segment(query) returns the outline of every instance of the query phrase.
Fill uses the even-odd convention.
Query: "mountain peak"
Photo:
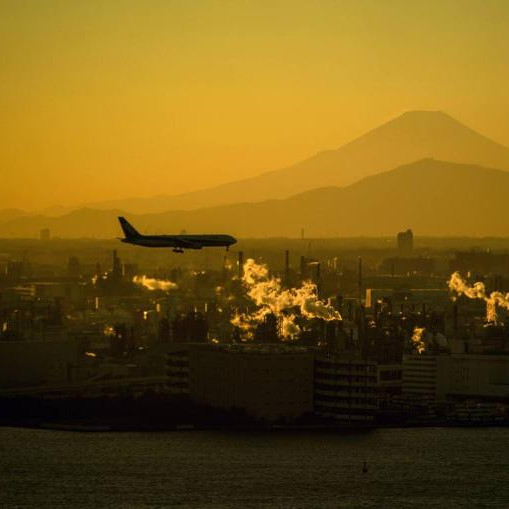
[[[345,187],[365,177],[390,170],[409,163],[428,159],[480,165],[485,167],[509,170],[509,149],[490,139],[440,110],[412,110],[405,112],[337,149],[322,151],[296,164],[246,179],[232,182],[209,189],[159,199],[127,200],[102,204],[100,208],[119,208],[131,212],[161,212],[166,210],[191,209],[238,202],[251,202],[285,198],[315,188],[334,186]]]
[[[455,126],[470,130],[472,130],[447,113],[440,110],[408,110],[385,124],[385,126],[390,125],[402,125],[414,128],[421,128],[443,126]]]
[[[445,118],[453,118],[449,114],[441,110],[408,110],[404,112],[398,117],[412,117],[416,118],[431,117],[440,118],[438,117]]]

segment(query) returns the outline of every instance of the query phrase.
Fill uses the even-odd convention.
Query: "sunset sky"
[[[0,0],[0,208],[32,209],[135,196],[171,194],[198,189],[282,167],[328,148],[335,148],[408,109],[442,110],[500,143],[509,145],[509,2],[505,0],[425,0],[285,1],[93,0]]]

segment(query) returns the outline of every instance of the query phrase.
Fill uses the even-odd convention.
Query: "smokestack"
[[[289,279],[290,261],[289,260],[290,254],[289,250],[286,250],[285,253],[285,281],[287,285],[289,281]]]
[[[228,260],[228,256],[229,255],[225,254],[223,260],[222,273],[223,271],[223,282],[227,280],[228,276],[228,270],[227,266]]]
[[[321,294],[322,287],[321,282],[321,264],[319,261],[316,265],[316,279],[317,293],[319,297]]]
[[[121,263],[119,258],[117,255],[117,250],[113,250],[112,257],[112,272],[114,277],[118,279],[120,279],[122,274]]]
[[[358,296],[360,302],[362,299],[362,259],[363,258],[359,257],[358,262]]]
[[[243,252],[241,251],[239,251],[238,256],[238,275],[239,279],[242,279],[243,275],[243,267],[244,263],[243,258]]]
[[[304,256],[301,256],[300,261],[300,270],[301,278],[303,278],[305,277],[306,267],[306,260]]]

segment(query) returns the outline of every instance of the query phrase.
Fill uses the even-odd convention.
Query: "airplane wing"
[[[191,241],[182,237],[176,236],[175,238],[175,242],[177,243],[179,247],[187,249],[202,249],[204,245],[200,243],[195,241]]]

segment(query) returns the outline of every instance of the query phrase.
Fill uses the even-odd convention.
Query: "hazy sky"
[[[499,142],[509,145],[509,0],[402,0],[302,1],[92,0],[0,0],[0,206],[30,209],[57,204],[66,205],[104,199],[178,193],[252,175],[298,161],[322,149],[336,147],[408,109],[441,109]]]

